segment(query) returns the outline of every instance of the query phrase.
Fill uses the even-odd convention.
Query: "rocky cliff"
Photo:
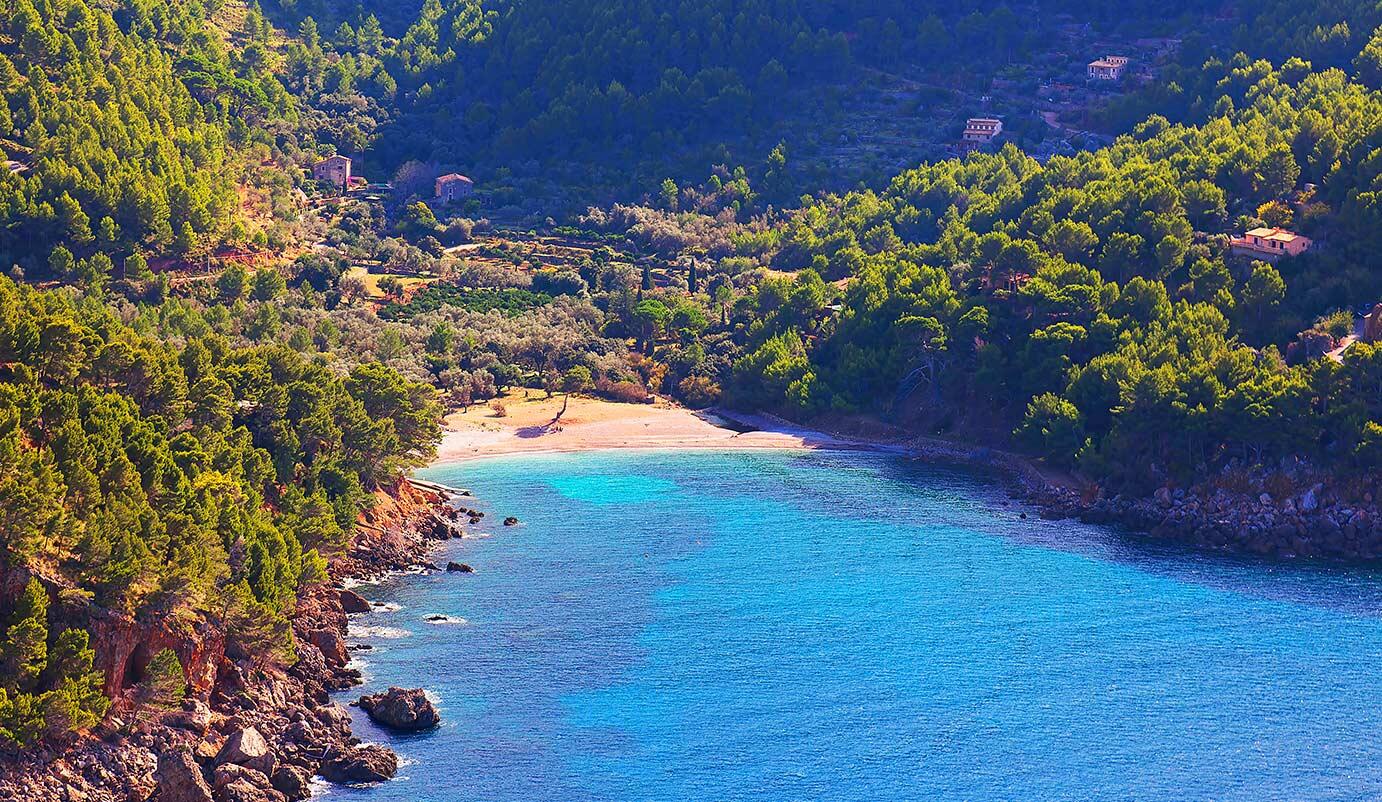
[[[340,782],[369,782],[391,777],[397,760],[386,747],[362,744],[352,736],[348,711],[330,699],[329,693],[359,683],[359,674],[349,667],[347,604],[358,611],[359,597],[340,589],[341,580],[409,568],[435,569],[425,558],[432,540],[460,536],[459,512],[450,506],[447,493],[402,482],[379,492],[374,508],[361,519],[350,549],[330,561],[333,582],[307,589],[299,599],[293,619],[295,662],[287,667],[254,656],[228,653],[225,635],[211,611],[180,611],[179,615],[128,616],[78,603],[65,603],[56,613],[66,625],[88,628],[113,706],[111,714],[95,731],[0,758],[0,801],[121,802],[132,800],[166,802],[276,802],[306,798],[313,776]],[[186,697],[176,709],[152,711],[135,706],[131,692],[154,656],[167,647],[178,655],[187,682]],[[24,577],[0,577],[0,585],[28,579]]]

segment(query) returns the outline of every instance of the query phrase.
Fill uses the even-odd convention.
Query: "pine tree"
[[[0,664],[3,668],[3,682],[21,692],[33,691],[48,661],[47,639],[48,635],[48,595],[38,579],[30,579],[24,590],[16,601],[10,616],[3,643],[0,647]]]
[[[127,258],[125,264],[125,270],[126,278],[137,281],[147,281],[153,278],[154,275],[149,267],[147,259],[140,253],[134,253]]]
[[[176,654],[171,649],[165,648],[153,656],[145,670],[136,690],[136,698],[139,705],[145,712],[154,713],[170,709],[176,706],[185,694],[186,682],[181,663]]]
[[[193,227],[190,222],[183,222],[178,229],[177,237],[174,244],[174,247],[178,253],[185,255],[189,254],[195,250],[197,246],[197,236]]]
[[[45,713],[45,725],[48,732],[59,732],[88,728],[100,721],[111,703],[103,691],[101,674],[93,670],[95,655],[89,644],[89,636],[84,630],[69,629],[60,634],[50,655],[48,672],[56,678],[57,686],[48,696]]]

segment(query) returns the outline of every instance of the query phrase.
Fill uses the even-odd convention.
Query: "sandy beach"
[[[544,393],[533,391],[526,398],[521,391],[503,398],[506,414],[501,416],[488,406],[478,406],[447,416],[445,433],[438,450],[437,462],[452,462],[517,453],[551,453],[614,449],[877,449],[879,445],[846,439],[794,426],[769,416],[733,413],[733,421],[719,413],[687,410],[660,400],[653,404],[624,404],[583,397],[545,397]]]

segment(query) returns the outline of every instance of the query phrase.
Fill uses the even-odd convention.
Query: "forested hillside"
[[[1328,0],[1313,2],[1294,2],[1290,0],[1269,0],[1264,2],[1245,5],[1242,10],[1245,16],[1238,33],[1236,44],[1254,55],[1281,61],[1294,57],[1306,59],[1320,69],[1332,67],[1346,69],[1356,66],[1373,88],[1377,88],[1377,66],[1382,55],[1382,41],[1376,32],[1382,24],[1382,8],[1369,0]]]
[[[1339,363],[1305,357],[1295,332],[1350,334],[1355,311],[1382,300],[1382,221],[1378,193],[1382,96],[1337,69],[1318,71],[1296,58],[1278,67],[1240,56],[1207,64],[1178,92],[1180,125],[1154,115],[1109,148],[1039,163],[1014,149],[929,165],[898,175],[886,190],[815,198],[764,232],[720,223],[731,244],[720,265],[739,270],[746,258],[798,276],[757,282],[735,307],[739,317],[722,325],[730,339],[706,338],[733,364],[725,389],[739,405],[784,407],[799,415],[862,411],[889,417],[909,414],[931,431],[1000,432],[1012,424],[1031,449],[1142,492],[1163,482],[1206,476],[1234,458],[1254,463],[1301,457],[1347,470],[1377,468],[1382,421],[1378,348],[1356,344]],[[1293,226],[1321,244],[1314,252],[1275,265],[1229,255],[1225,235],[1265,224]],[[653,221],[650,212],[591,215],[596,224],[641,237]],[[718,247],[702,236],[683,233],[673,252]],[[661,215],[667,231],[693,222],[695,215]]]
[[[39,276],[50,270],[64,278],[76,265],[64,255],[51,256],[56,246],[80,260],[99,253],[90,269],[108,273],[132,253],[190,252],[203,240],[228,233],[240,216],[235,189],[238,172],[228,150],[232,141],[247,141],[267,118],[290,113],[291,102],[275,79],[234,59],[205,21],[212,10],[197,3],[127,3],[114,9],[82,0],[16,0],[0,14],[0,147],[10,168],[0,171],[0,205],[8,225],[0,233],[0,259]]]
[[[1351,469],[1375,464],[1378,412],[1367,391],[1371,352],[1360,344],[1339,363],[1320,364],[1297,333],[1336,339],[1352,331],[1354,312],[1382,298],[1379,268],[1377,8],[1365,3],[1262,4],[1235,16],[1216,5],[1122,5],[1119,19],[1080,4],[1042,4],[1032,26],[1019,23],[1034,10],[980,3],[919,16],[895,4],[793,3],[760,16],[711,3],[665,7],[612,3],[576,12],[553,3],[429,4],[408,30],[393,38],[373,19],[342,24],[330,41],[355,52],[373,82],[394,81],[398,119],[379,152],[469,141],[487,157],[588,159],[629,151],[657,154],[746,126],[773,106],[772,75],[794,87],[835,79],[848,64],[965,63],[978,52],[994,63],[1023,55],[1057,17],[1112,26],[1160,21],[1147,30],[1203,32],[1223,55],[1181,64],[1127,102],[1140,111],[1133,131],[1103,149],[1038,161],[1014,149],[931,164],[897,175],[884,189],[808,198],[797,211],[765,213],[787,197],[778,149],[760,174],[718,167],[704,184],[662,182],[651,208],[595,209],[584,224],[675,262],[668,284],[657,285],[646,270],[636,289],[593,263],[563,281],[559,295],[588,296],[605,318],[603,333],[624,336],[666,370],[641,370],[651,387],[702,403],[722,391],[737,405],[781,407],[801,416],[843,412],[912,416],[925,428],[1003,436],[1013,429],[1052,459],[1137,486],[1211,473],[1231,458],[1266,461],[1292,455]],[[1231,256],[1227,237],[1264,224],[1291,227],[1320,244],[1310,255],[1273,264]],[[575,369],[573,353],[516,366],[530,377]],[[595,376],[628,377],[592,359]]]
[[[408,159],[455,161],[492,168],[535,160],[548,169],[567,170],[572,164],[618,165],[625,171],[662,166],[684,153],[713,155],[726,144],[758,143],[762,130],[790,107],[811,104],[804,91],[817,84],[858,82],[854,67],[959,66],[967,76],[987,76],[1045,46],[1060,13],[1072,20],[1140,21],[1149,34],[1188,28],[1161,4],[1122,4],[1114,16],[1101,4],[1057,0],[1026,7],[997,2],[951,3],[797,1],[771,3],[689,2],[661,4],[638,0],[575,3],[562,0],[486,3],[475,0],[427,0],[407,29],[389,30],[379,21],[398,18],[397,8],[365,6],[359,15],[343,17],[326,4],[297,2],[278,5],[286,25],[303,25],[305,46],[290,57],[290,79],[300,91],[321,93],[319,103],[337,108],[351,123],[339,128],[369,137],[372,158],[389,167]],[[1181,2],[1175,11],[1186,19],[1208,12],[1213,3]]]
[[[815,421],[887,420],[912,431],[1020,447],[1133,495],[1217,476],[1229,465],[1305,464],[1371,478],[1382,468],[1382,346],[1359,342],[1327,359],[1382,293],[1382,11],[1364,0],[1271,1],[1238,10],[1217,2],[972,2],[428,0],[412,5],[280,0],[266,8],[195,0],[11,0],[0,8],[0,210],[0,457],[0,745],[88,726],[105,712],[87,632],[96,617],[214,622],[241,653],[270,663],[289,653],[288,619],[301,590],[322,578],[323,556],[340,551],[372,495],[432,454],[442,407],[499,402],[507,390],[589,393],[634,403],[660,392],[695,407],[723,403]],[[1073,87],[1088,105],[1048,120],[1031,107],[1010,116],[1011,130],[1061,138],[1067,149],[1033,156],[1010,144],[922,164],[909,138],[885,172],[791,174],[785,124],[827,127],[809,113],[828,94],[833,121],[853,113],[837,99],[868,87],[903,96],[895,124],[919,127],[918,109],[939,107],[960,126],[997,84],[1018,95],[1079,81],[1104,34],[1172,52],[1135,88]],[[1287,227],[1315,240],[1310,253],[1269,263],[1232,255],[1228,237],[1262,225]],[[352,155],[377,185],[343,190],[303,170],[331,151]],[[485,172],[473,197],[428,204],[437,174],[472,167]],[[1075,131],[1100,116],[1124,136]],[[1076,37],[1080,52],[1052,52],[1058,30]],[[529,197],[509,178],[547,181]],[[596,194],[591,184],[613,174],[617,191]]]
[[[32,576],[19,604],[6,606],[0,652],[6,670],[0,684],[0,742],[24,745],[45,734],[91,725],[106,710],[100,675],[93,675],[86,627],[109,611],[138,620],[208,620],[224,630],[230,648],[269,662],[291,660],[289,622],[300,589],[325,579],[324,555],[341,551],[372,488],[425,461],[436,443],[438,410],[431,388],[407,382],[389,369],[364,364],[342,378],[282,347],[236,347],[195,311],[171,304],[163,310],[165,341],[135,333],[97,298],[31,290],[0,277],[0,577]],[[49,615],[49,595],[62,607]]]

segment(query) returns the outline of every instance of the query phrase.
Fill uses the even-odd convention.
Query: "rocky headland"
[[[1186,487],[1161,486],[1149,496],[1108,494],[1096,486],[1079,489],[1047,483],[1029,488],[1028,498],[1041,506],[1047,517],[1073,517],[1087,522],[1116,525],[1157,538],[1217,552],[1247,554],[1286,559],[1307,558],[1346,562],[1365,562],[1382,558],[1382,488],[1361,480],[1331,476],[1302,465],[1288,465],[1273,469],[1231,467],[1217,478]]]
[[[467,511],[455,509],[451,491],[423,483],[402,482],[377,494],[375,507],[363,516],[349,550],[329,561],[332,582],[307,589],[301,596],[292,619],[294,660],[279,661],[243,652],[228,641],[218,621],[206,611],[193,616],[152,616],[148,619],[63,609],[71,624],[88,626],[113,704],[109,716],[93,731],[10,755],[0,755],[0,800],[15,802],[283,802],[308,798],[314,777],[337,783],[377,782],[394,776],[398,758],[385,746],[361,743],[352,733],[350,714],[328,694],[360,683],[360,674],[349,667],[348,615],[369,609],[368,601],[343,586],[347,579],[368,579],[399,570],[436,570],[426,557],[435,541],[461,536]],[[153,655],[169,647],[179,656],[186,680],[185,698],[170,709],[150,710],[135,703],[132,689]],[[27,581],[27,577],[3,577],[2,582]]]
[[[1287,559],[1319,559],[1340,562],[1364,562],[1382,559],[1382,486],[1374,475],[1336,475],[1295,459],[1268,466],[1229,461],[1216,475],[1184,486],[1167,479],[1160,488],[1117,493],[1072,473],[1054,470],[1028,457],[1001,449],[934,437],[910,435],[885,424],[862,430],[855,424],[838,436],[888,446],[917,460],[989,469],[1013,478],[1016,496],[1040,509],[1043,517],[1054,519],[1068,518],[1116,526],[1129,532],[1215,552]]]

